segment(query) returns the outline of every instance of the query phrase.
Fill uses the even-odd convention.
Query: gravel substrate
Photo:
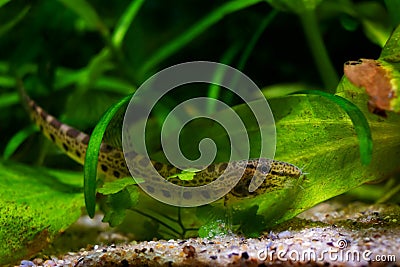
[[[281,225],[282,229],[266,234],[257,239],[231,235],[211,239],[199,238],[193,238],[185,240],[166,240],[124,243],[117,245],[95,245],[88,248],[46,261],[35,259],[31,261],[23,261],[20,266],[267,266],[274,265],[293,266],[297,265],[322,266],[400,266],[400,226],[398,220],[399,206],[369,205],[353,205],[345,208],[332,205],[322,204],[300,216],[296,223]],[[316,221],[321,226],[313,226]]]

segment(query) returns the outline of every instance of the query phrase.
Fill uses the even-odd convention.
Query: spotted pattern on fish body
[[[288,182],[294,181],[303,175],[302,170],[292,164],[265,158],[235,161],[228,165],[228,163],[218,163],[212,164],[200,171],[196,172],[191,180],[182,180],[177,177],[169,178],[183,171],[171,165],[149,160],[144,156],[133,152],[124,154],[120,149],[111,146],[102,142],[100,150],[98,164],[98,171],[109,179],[121,178],[131,176],[128,168],[125,159],[134,161],[136,168],[132,169],[132,174],[136,177],[146,177],[149,170],[149,166],[153,167],[163,177],[173,184],[188,187],[207,185],[218,178],[226,180],[226,183],[230,183],[229,179],[230,175],[234,175],[240,171],[244,173],[241,178],[234,188],[225,196],[225,200],[238,200],[245,198],[252,197],[272,191],[281,189],[286,187]],[[90,136],[72,127],[60,122],[54,117],[50,115],[24,93],[23,98],[32,119],[44,135],[54,143],[70,157],[77,162],[83,165]],[[146,188],[151,192],[158,190],[167,198],[172,194],[164,189],[161,184],[156,188]],[[248,187],[254,183],[259,185],[256,190],[249,192]],[[204,199],[210,197],[207,191],[201,192]],[[193,196],[184,193],[183,197],[189,199]]]

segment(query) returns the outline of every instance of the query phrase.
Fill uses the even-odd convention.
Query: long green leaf
[[[13,28],[17,23],[23,19],[28,12],[30,8],[30,6],[27,6],[19,12],[19,14],[15,16],[12,20],[7,23],[3,24],[0,28],[0,37],[1,37]],[[0,7],[1,5],[3,3],[0,3]]]
[[[221,91],[221,88],[217,83],[223,80],[224,76],[224,72],[222,66],[215,71],[215,73],[213,79],[213,83],[211,83],[208,87],[207,94],[208,98],[219,99]],[[219,62],[227,65],[231,64],[231,63],[241,47],[240,44],[235,44],[230,47],[230,48],[226,50]],[[211,114],[215,112],[215,102],[210,101],[207,105],[207,114]]]
[[[109,108],[106,112],[102,117],[96,126],[92,134],[88,145],[86,154],[85,158],[84,173],[84,189],[85,203],[87,212],[92,219],[95,213],[96,199],[96,188],[97,166],[100,147],[103,137],[109,123],[115,115],[123,105],[130,101],[131,95],[124,98]]]
[[[86,22],[90,28],[94,29],[98,29],[103,36],[103,37],[107,38],[109,35],[109,31],[98,15],[96,11],[87,1],[83,0],[58,0],[61,2],[67,7],[73,11],[79,16],[86,21]]]
[[[0,7],[1,7],[9,2],[11,0],[0,0]]]
[[[33,125],[31,125],[21,130],[14,135],[8,142],[4,150],[3,154],[3,158],[5,159],[9,159],[10,157],[20,146],[30,135],[37,131],[37,128]]]
[[[396,27],[396,28],[393,32],[391,37],[387,42],[384,47],[379,58],[380,59],[390,62],[394,62],[395,63],[400,61],[400,25]],[[398,68],[397,67],[397,71],[400,71]]]
[[[238,70],[243,70],[244,67],[250,55],[261,35],[267,27],[276,16],[278,12],[275,10],[269,13],[261,23],[257,29],[248,43],[247,43],[243,53],[241,55],[237,67]],[[229,65],[238,51],[239,47],[237,44],[230,49],[226,51],[220,62]],[[220,87],[215,84],[210,84],[208,91],[208,97],[218,99],[220,92]],[[210,102],[207,108],[207,112],[210,114],[215,111],[215,106],[211,103],[215,102]],[[222,79],[224,73],[216,70],[215,79]],[[229,98],[224,100],[229,104],[232,97],[232,93]]]
[[[400,2],[396,0],[384,0],[385,3],[390,17],[391,19],[392,26],[396,26],[400,24],[400,17],[397,15],[400,14]]]
[[[257,42],[261,36],[262,34],[268,26],[274,19],[278,13],[278,11],[277,10],[273,10],[266,16],[260,24],[250,40],[240,58],[237,68],[242,71],[247,61]]]
[[[132,22],[140,8],[144,2],[144,0],[135,0],[137,1],[132,1],[123,14],[117,24],[112,36],[112,41],[113,45],[117,48],[121,48],[122,42]]]
[[[6,108],[13,105],[18,104],[19,100],[18,94],[16,92],[12,92],[12,93],[1,94],[0,103],[0,109],[5,108]]]
[[[255,4],[262,1],[258,0],[234,0],[236,1],[231,1],[223,5],[212,12],[211,12],[205,17],[175,39],[154,53],[154,56],[148,59],[140,71],[142,75],[146,73],[153,68],[158,64],[190,42],[192,40],[203,32],[212,25],[224,18],[227,15]]]
[[[300,0],[296,1],[288,0],[265,0],[269,3],[275,8],[286,12],[291,12],[297,14],[301,13],[308,10],[313,10],[323,1],[321,0]]]

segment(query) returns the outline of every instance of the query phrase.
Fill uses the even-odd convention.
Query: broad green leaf
[[[348,100],[339,96],[326,93],[322,91],[316,90],[304,90],[305,91],[296,92],[300,94],[304,93],[310,95],[319,95],[324,97],[328,99],[334,103],[339,105],[349,116],[353,124],[359,140],[360,146],[360,153],[361,161],[364,165],[368,165],[371,161],[372,147],[372,140],[369,126],[367,121],[365,117],[358,107]]]
[[[178,174],[170,176],[166,179],[176,177],[180,179],[181,180],[188,181],[193,180],[193,179],[196,174],[196,172],[201,171],[193,168],[191,169],[182,170],[182,172]]]
[[[24,257],[27,258],[43,249],[56,235],[64,230],[78,219],[81,214],[81,208],[84,204],[82,200],[82,177],[81,173],[76,173],[28,167],[28,166],[8,161],[0,161],[0,241],[0,264],[4,264],[13,262]]]
[[[380,59],[393,63],[397,63],[400,62],[400,26],[398,26],[393,32],[391,36],[385,45],[383,49],[379,58]],[[400,71],[399,67],[396,67],[397,71]]]
[[[236,220],[245,220],[246,211],[257,205],[258,209],[257,214],[263,216],[258,220],[266,222],[263,226],[267,228],[291,218],[303,211],[323,201],[357,187],[366,182],[384,178],[395,172],[400,164],[400,159],[396,156],[400,146],[400,138],[398,134],[400,127],[400,119],[398,115],[394,114],[386,120],[369,113],[366,106],[367,98],[363,90],[353,86],[344,78],[338,89],[341,96],[352,100],[363,112],[367,116],[371,129],[374,146],[371,165],[366,166],[361,164],[356,132],[350,119],[345,112],[337,105],[319,96],[291,96],[269,100],[276,119],[277,133],[277,149],[275,159],[289,162],[304,168],[305,176],[291,186],[282,190],[268,193],[252,199],[244,199],[232,205]],[[252,225],[242,225],[244,232],[253,233],[257,228],[257,222]]]
[[[392,86],[391,88],[392,90],[391,92],[396,96],[390,102],[390,106],[392,111],[399,113],[400,111],[400,98],[398,97],[400,82],[400,71],[389,67],[387,69],[391,75],[391,79],[390,82]],[[384,67],[384,64],[382,64],[382,67]]]
[[[291,218],[303,211],[323,201],[348,191],[366,182],[383,178],[391,174],[397,170],[400,161],[396,155],[400,145],[400,138],[398,134],[400,126],[400,119],[398,115],[394,114],[386,120],[368,112],[367,105],[368,97],[362,89],[353,86],[346,79],[342,79],[338,89],[338,99],[349,105],[348,100],[356,105],[363,115],[356,112],[356,127],[341,106],[320,96],[290,96],[273,99],[269,101],[276,120],[277,134],[277,149],[275,159],[291,163],[302,168],[307,175],[282,190],[271,192],[252,199],[245,199],[232,204],[236,221],[245,220],[248,209],[258,206],[257,218],[265,222],[264,226],[268,228],[278,223]],[[185,144],[205,137],[198,129],[207,128],[207,133],[211,135],[216,143],[221,144],[225,132],[214,132],[207,121],[199,121],[189,126],[187,132],[182,131],[182,151],[186,149]],[[372,152],[372,161],[368,166],[362,165],[358,137],[356,128],[368,129],[363,119],[365,115],[370,126],[374,146]],[[257,147],[257,125],[250,120],[246,125],[252,146]],[[242,225],[244,232],[253,233],[258,229],[258,225],[255,221],[254,224]],[[243,104],[232,108],[244,118],[248,118],[247,112]],[[229,151],[222,149],[220,160],[229,155]],[[367,150],[372,147],[367,142],[365,146]]]
[[[108,195],[107,198],[106,205],[104,209],[105,214],[103,220],[104,222],[108,222],[112,227],[121,224],[124,219],[126,215],[126,210],[131,208],[135,206],[138,202],[139,194],[138,187],[134,186],[129,186],[115,194]]]
[[[130,177],[126,177],[128,178],[117,179],[117,180],[105,183],[102,187],[98,189],[98,192],[104,195],[108,195],[117,193],[121,191],[127,187],[127,186],[136,184],[136,181]]]
[[[396,115],[384,120],[377,116],[369,113],[366,106],[367,98],[363,90],[353,86],[344,78],[338,88],[339,95],[350,100],[360,108],[367,117],[371,130],[374,146],[371,165],[363,166],[359,160],[360,154],[357,146],[358,142],[353,125],[343,110],[323,98],[306,96],[302,97],[289,97],[270,101],[273,110],[277,121],[277,146],[276,159],[287,161],[302,167],[307,174],[305,179],[297,188],[293,188],[288,196],[292,199],[288,201],[283,197],[278,198],[272,193],[261,197],[256,203],[260,206],[259,213],[264,215],[268,222],[274,222],[278,223],[290,218],[320,202],[348,191],[366,182],[384,178],[396,171],[400,162],[396,154],[400,145],[400,139],[398,135],[400,124],[400,118]],[[275,208],[277,199],[281,200],[278,205],[281,209]],[[290,106],[290,110],[283,107]]]
[[[281,97],[286,96],[299,91],[305,90],[316,89],[305,84],[295,83],[284,83],[282,84],[276,84],[261,88],[263,94],[269,101],[269,99]]]

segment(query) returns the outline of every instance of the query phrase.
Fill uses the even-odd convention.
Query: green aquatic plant
[[[0,250],[0,265],[37,253],[52,241],[55,236],[77,220],[86,206],[92,216],[96,207],[105,214],[104,221],[134,233],[137,239],[166,238],[227,234],[224,213],[228,210],[232,229],[252,237],[325,200],[349,191],[367,182],[384,178],[398,171],[398,115],[388,112],[388,119],[369,113],[367,106],[369,95],[343,77],[338,84],[339,68],[334,62],[358,59],[328,55],[332,46],[343,47],[342,38],[328,39],[333,44],[324,45],[324,32],[332,29],[332,17],[344,29],[342,34],[355,34],[353,42],[346,40],[345,46],[362,46],[357,41],[362,30],[364,48],[371,49],[384,45],[391,31],[398,23],[398,6],[392,1],[385,1],[386,6],[374,1],[296,1],[239,1],[217,2],[194,12],[183,3],[177,4],[172,16],[163,4],[146,1],[118,2],[105,4],[101,1],[59,1],[34,2],[0,1],[0,16],[3,22],[0,27],[0,85],[2,89],[0,98],[2,139],[0,143],[4,156],[0,163],[0,239],[4,241]],[[118,124],[121,125],[119,109],[145,79],[158,70],[181,61],[196,59],[220,61],[242,70],[261,85],[275,116],[277,135],[276,159],[296,164],[306,175],[282,189],[224,206],[221,202],[196,208],[177,208],[161,203],[140,193],[133,179],[128,178],[102,183],[96,179],[98,145],[101,140],[120,147]],[[90,132],[94,128],[83,176],[81,167],[73,163],[37,134],[20,105],[16,90],[18,78],[22,78],[29,94],[41,105],[64,122]],[[224,101],[244,118],[251,145],[250,157],[259,153],[258,131],[247,107],[222,88],[210,85],[199,89],[204,95]],[[164,106],[158,106],[149,122],[149,151],[155,160],[165,160],[159,139],[160,125],[170,110],[183,96],[194,97],[183,89],[180,94],[167,98]],[[206,136],[199,130],[210,126],[206,120],[196,120],[181,132],[181,148],[185,155],[195,159],[198,155],[192,144]],[[383,49],[379,59],[389,65],[393,72],[398,72],[399,32],[397,27]],[[215,125],[208,132],[215,142],[224,146],[225,133]],[[295,18],[300,18],[306,37],[304,43],[295,41]],[[319,85],[311,63],[304,67],[304,54],[307,60],[313,57],[323,86]],[[229,154],[228,149],[219,149],[216,161],[224,162]],[[154,17],[159,17],[157,32],[154,27]],[[215,79],[222,79],[223,73],[216,72]],[[360,190],[359,197],[371,195]],[[100,119],[103,112],[111,106],[109,112]],[[214,108],[211,104],[207,110],[212,113]]]

